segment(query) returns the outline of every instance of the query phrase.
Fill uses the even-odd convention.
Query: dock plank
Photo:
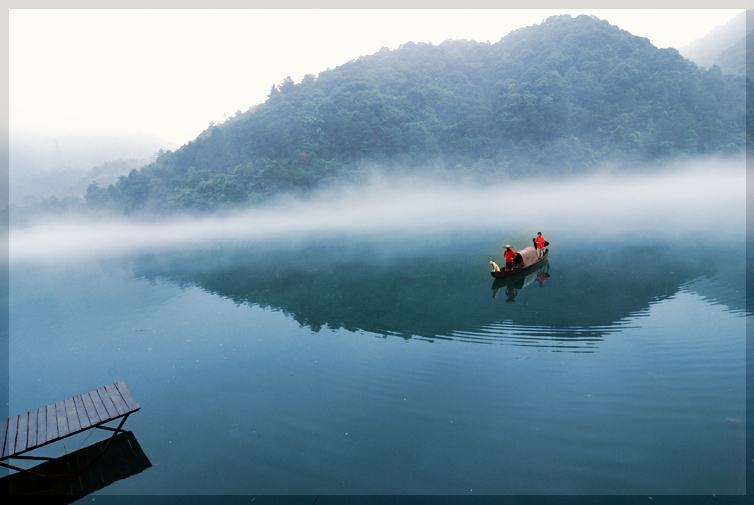
[[[15,454],[15,445],[18,422],[18,416],[14,416],[9,419],[4,452],[3,453],[3,458],[10,454]]]
[[[64,437],[68,435],[69,431],[66,413],[65,408],[65,401],[61,400],[55,404],[55,410],[56,420],[58,431],[58,437]]]
[[[0,426],[0,432],[2,435],[2,439],[0,440],[0,444],[3,448],[0,448],[0,454],[5,454],[5,449],[7,438],[7,433],[8,429],[9,419],[5,419]]]
[[[37,426],[37,445],[41,445],[47,442],[47,437],[46,414],[46,407],[42,407],[37,410],[37,419],[38,417]]]
[[[58,438],[58,432],[57,421],[56,417],[55,404],[51,404],[46,407],[46,425],[47,429],[46,440],[50,441]]]
[[[79,422],[78,415],[73,397],[65,399],[64,402],[69,430],[71,434],[81,431],[81,427]]]
[[[94,390],[89,392],[90,397],[95,407],[100,420],[99,422],[105,422],[109,417],[107,410],[104,405],[101,399],[97,390]]]
[[[91,425],[87,414],[82,395],[76,395],[74,399],[81,429],[88,429]]]
[[[36,447],[37,443],[37,427],[38,417],[37,410],[27,412],[28,420],[28,431],[27,448]]]
[[[89,392],[80,395],[82,399],[87,415],[90,425],[94,426],[100,423],[100,418],[98,414],[97,410],[93,402]]]
[[[125,402],[121,396],[115,384],[105,386],[105,389],[108,393],[117,411],[120,416],[124,415],[128,412],[128,408]]]
[[[15,451],[18,452],[26,450],[27,446],[28,432],[28,412],[18,415],[18,423],[17,430]]]
[[[109,394],[106,390],[104,386],[96,390],[103,404],[106,409],[108,415],[108,419],[112,419],[118,417],[118,413],[111,399]]]
[[[123,381],[119,381],[115,383],[115,384],[130,411],[135,411],[140,409],[140,407],[133,397]]]

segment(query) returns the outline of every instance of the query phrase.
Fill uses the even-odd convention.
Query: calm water
[[[487,261],[502,259],[502,244],[515,238],[473,231],[372,237],[345,235],[319,240],[238,242],[221,247],[199,246],[105,259],[46,263],[10,262],[10,414],[18,413],[118,380],[125,381],[142,408],[126,423],[153,466],[104,488],[99,494],[246,494],[441,494],[448,495],[559,494],[675,494],[721,495],[745,493],[746,321],[743,243],[723,236],[712,262],[692,236],[682,240],[575,241],[550,232],[551,259],[547,268],[510,286],[493,283]],[[41,452],[54,458],[107,437],[94,433],[44,448]],[[521,233],[515,248],[531,240]]]

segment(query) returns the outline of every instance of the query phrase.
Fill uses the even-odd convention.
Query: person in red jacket
[[[538,257],[542,257],[544,253],[545,242],[546,242],[544,238],[541,233],[542,232],[538,232],[537,237],[533,239],[538,256]]]
[[[504,254],[505,260],[505,270],[513,270],[513,262],[515,257],[517,253],[513,251],[511,245],[506,245]]]

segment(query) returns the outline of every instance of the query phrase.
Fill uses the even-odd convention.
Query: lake
[[[152,466],[95,492],[104,495],[738,495],[746,493],[746,322],[745,239],[739,216],[712,228],[705,221],[682,231],[670,213],[646,227],[638,218],[576,233],[573,221],[562,216],[546,226],[525,221],[494,226],[460,218],[449,227],[405,225],[377,230],[338,230],[140,246],[117,254],[71,254],[48,262],[10,251],[9,412],[15,414],[123,379],[142,408],[125,423]],[[507,285],[489,276],[489,260],[501,262],[505,242],[520,250],[540,230],[551,243],[548,265]],[[43,455],[56,458],[108,437],[92,430],[38,450]]]

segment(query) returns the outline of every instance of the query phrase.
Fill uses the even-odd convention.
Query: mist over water
[[[169,218],[153,221],[121,219],[41,222],[29,227],[12,229],[9,234],[11,260],[44,261],[118,255],[199,245],[264,239],[293,240],[339,234],[455,233],[461,230],[487,229],[496,234],[535,233],[539,230],[572,236],[597,236],[628,239],[661,234],[670,239],[701,233],[705,239],[745,232],[745,161],[739,160],[710,160],[685,163],[681,166],[630,173],[611,172],[568,179],[519,180],[478,185],[449,185],[416,178],[376,179],[366,185],[321,189],[303,197],[281,197],[267,205],[229,215],[200,218]]]
[[[301,198],[285,197],[253,211],[202,219],[48,222],[10,232],[9,411],[14,414],[121,379],[144,408],[127,423],[153,467],[109,486],[106,493],[117,495],[160,494],[476,494],[719,495],[745,493],[746,327],[752,312],[745,307],[745,169],[743,163],[710,163],[628,175],[617,173],[557,181],[547,180],[456,186],[413,179],[375,179],[370,185],[324,189]],[[500,258],[503,243],[526,246],[538,230],[551,242],[548,262],[508,279],[492,279],[487,261]],[[50,444],[50,457],[64,457],[64,444]]]

